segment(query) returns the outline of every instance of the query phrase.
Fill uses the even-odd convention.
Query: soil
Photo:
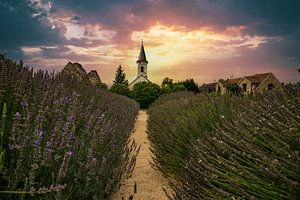
[[[116,200],[126,200],[130,199],[139,200],[166,200],[168,199],[164,192],[162,188],[168,189],[168,183],[167,181],[158,170],[154,169],[151,164],[153,160],[151,156],[152,156],[150,149],[150,142],[147,135],[146,131],[147,127],[147,113],[144,111],[140,111],[137,120],[135,124],[135,131],[132,135],[131,138],[135,140],[136,143],[142,145],[136,159],[136,165],[132,172],[132,176],[123,183],[122,184],[119,190],[116,194],[114,198]]]

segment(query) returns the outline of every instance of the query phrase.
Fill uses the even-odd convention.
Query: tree
[[[101,83],[96,83],[96,87],[100,89],[107,90],[108,88],[108,86],[104,83],[99,82]]]
[[[170,93],[172,92],[173,84],[174,86],[173,82],[173,79],[168,78],[170,77],[165,77],[162,82],[161,87],[161,93],[163,94]]]
[[[161,94],[165,94],[173,92],[172,91],[171,87],[168,85],[161,87]]]
[[[129,88],[124,84],[119,83],[115,83],[115,85],[114,83],[110,89],[110,91],[117,94],[122,95],[129,97],[131,96],[131,92]]]
[[[197,92],[199,92],[199,86],[195,83],[193,79],[191,78],[192,79],[187,79],[187,80],[176,83],[177,84],[183,84],[188,91],[192,91],[196,93]]]
[[[177,84],[173,86],[172,91],[173,92],[183,91],[187,90],[185,86],[182,84]]]
[[[168,78],[170,77],[165,77],[162,82],[161,86],[164,87],[169,86],[171,89],[173,86],[173,79]]]
[[[143,109],[147,109],[151,103],[157,99],[159,97],[160,93],[160,87],[156,84],[148,82],[139,82],[141,83],[136,83],[133,87],[132,95],[133,99],[134,99],[139,103],[141,108]]]
[[[123,69],[122,70],[122,66],[120,65],[117,70],[115,74],[115,80],[112,82],[115,84],[123,84],[127,86],[128,86],[128,80],[126,80],[126,75]]]

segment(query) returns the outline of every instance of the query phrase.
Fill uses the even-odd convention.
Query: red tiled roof
[[[271,73],[269,72],[270,73],[265,73],[257,74],[249,76],[244,76],[243,78],[245,78],[251,82],[252,83],[257,83],[259,84],[267,78]],[[226,87],[227,86],[238,84],[238,83],[242,78],[236,78],[234,79],[229,79],[225,80],[221,79],[219,81],[222,85]]]

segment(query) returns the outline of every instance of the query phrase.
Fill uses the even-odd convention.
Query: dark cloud
[[[8,52],[10,54],[17,51],[20,51],[20,47],[27,46],[55,45],[62,42],[62,38],[60,34],[59,30],[51,30],[51,27],[47,24],[40,23],[40,19],[43,18],[44,14],[42,14],[37,17],[32,17],[35,12],[25,1],[14,1],[4,0],[0,5],[0,45],[0,51]],[[11,6],[14,9],[10,9]]]
[[[216,31],[222,31],[231,26],[242,26],[246,27],[243,31],[244,35],[268,37],[267,42],[254,49],[245,46],[240,49],[241,58],[246,62],[266,63],[271,64],[276,62],[287,68],[293,69],[300,58],[300,22],[299,17],[300,1],[296,0],[116,0],[112,1],[104,0],[91,1],[83,0],[52,0],[51,9],[45,9],[39,5],[38,1],[16,0],[1,0],[0,5],[0,52],[5,52],[14,58],[30,60],[30,55],[23,54],[20,47],[41,47],[41,58],[56,59],[64,58],[76,59],[76,54],[70,52],[68,45],[83,47],[93,47],[106,45],[110,42],[119,44],[123,49],[125,45],[132,48],[131,33],[136,31],[146,30],[157,22],[167,25],[185,26],[188,31],[210,26]],[[67,29],[64,25],[54,27],[49,17],[57,17],[61,15],[68,15],[68,23],[79,25],[90,24],[94,25],[100,24],[102,28],[112,30],[117,32],[113,41],[105,41],[98,39],[92,39],[87,37],[66,39],[64,35]],[[88,60],[87,56],[77,55],[78,59]],[[149,41],[150,44],[156,41]]]

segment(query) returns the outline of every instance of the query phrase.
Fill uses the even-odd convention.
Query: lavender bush
[[[175,194],[168,196],[173,199],[300,199],[300,159],[299,155],[300,145],[300,88],[296,86],[288,87],[284,92],[276,92],[239,97],[196,95],[185,93],[172,94],[172,96],[166,96],[158,100],[149,110],[149,132],[156,157],[156,164],[165,174],[172,178],[172,184]]]
[[[1,56],[0,61],[0,110],[1,116],[0,125],[1,129],[0,168],[0,197],[4,199],[70,199],[74,198],[83,199],[109,199],[117,188],[124,168],[124,163],[128,162],[128,150],[126,144],[133,127],[138,110],[138,106],[134,101],[127,98],[97,89],[87,82],[79,81],[70,76],[39,71],[35,73]]]

